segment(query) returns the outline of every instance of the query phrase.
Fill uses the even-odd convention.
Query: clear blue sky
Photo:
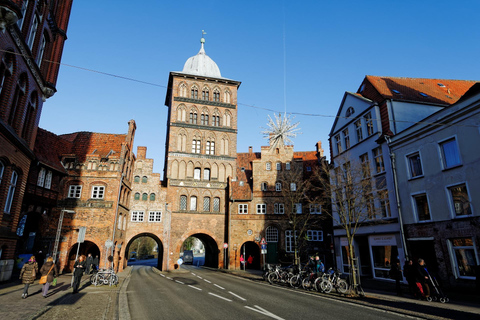
[[[178,1],[74,0],[57,86],[58,92],[44,103],[40,126],[56,134],[84,131],[107,133],[126,133],[128,120],[133,119],[138,123],[134,146],[147,146],[147,157],[155,159],[154,171],[163,173],[167,112],[164,105],[169,72],[182,70],[187,59],[199,51],[201,30],[207,31],[205,51],[219,66],[222,76],[242,82],[238,92],[238,152],[247,152],[250,145],[257,151],[268,142],[260,134],[273,112],[264,109],[292,112],[304,113],[312,116],[296,115],[293,122],[300,122],[300,134],[294,141],[296,151],[315,151],[315,142],[321,141],[328,157],[328,135],[345,90],[356,92],[365,75],[451,79],[480,80],[479,54],[480,50],[480,1],[262,1]],[[154,84],[150,85],[101,74],[106,73]]]

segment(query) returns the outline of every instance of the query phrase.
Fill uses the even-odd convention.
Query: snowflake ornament
[[[270,144],[270,148],[275,148],[280,145],[293,144],[292,138],[294,138],[301,133],[296,131],[300,130],[296,127],[299,125],[299,121],[293,124],[291,123],[291,119],[285,113],[283,117],[280,113],[274,115],[275,120],[268,116],[268,122],[267,124],[268,128],[264,128],[262,132],[264,138],[269,140]]]

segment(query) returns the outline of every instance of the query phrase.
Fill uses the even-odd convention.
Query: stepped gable
[[[231,196],[233,200],[251,200],[252,196],[252,178],[253,174],[252,169],[252,161],[256,160],[261,158],[261,153],[248,152],[250,153],[237,153],[237,164],[236,181],[232,181],[231,185],[232,187],[232,191]],[[241,169],[244,168],[244,170]]]
[[[88,132],[75,132],[77,133],[65,134],[60,136],[73,144],[72,148],[70,153],[75,154],[79,162],[83,162],[86,160],[86,156],[94,154],[102,158],[106,157],[113,150],[118,156],[121,151],[121,146],[126,140],[127,134],[111,134]]]
[[[390,99],[404,101],[413,101],[421,103],[434,104],[441,104],[450,105],[457,102],[477,81],[463,80],[433,79],[417,78],[389,77],[373,76],[367,75],[364,79],[369,81],[376,90],[384,99]],[[379,102],[374,93],[370,92],[369,88],[364,86],[365,81],[357,92],[363,96],[373,100]]]
[[[34,150],[35,155],[40,162],[48,166],[61,172],[66,173],[65,169],[61,162],[62,154],[70,153],[72,147],[72,143],[53,133],[41,128],[38,128]]]

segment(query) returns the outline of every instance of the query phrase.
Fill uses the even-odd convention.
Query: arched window
[[[147,176],[143,176],[142,179],[142,183],[147,183],[148,179]]]
[[[276,191],[281,191],[282,187],[282,183],[281,182],[277,182],[275,186]]]
[[[268,186],[267,182],[262,182],[261,185],[261,191],[266,191],[268,190]]]
[[[30,96],[30,100],[27,106],[27,108],[25,114],[22,132],[22,136],[26,142],[29,142],[34,124],[35,115],[37,108],[37,95],[38,94],[34,93]]]
[[[207,141],[206,144],[206,154],[213,155],[215,155],[215,142],[213,141]]]
[[[134,182],[137,183],[141,182],[140,181],[140,177],[139,176],[135,176],[134,178]]]
[[[209,89],[206,87],[204,87],[202,91],[202,100],[206,100],[207,102],[209,99]]]
[[[9,52],[8,51],[13,51],[13,49],[7,49],[7,51],[4,55],[3,56],[0,62],[0,102],[4,100],[4,96],[5,96],[8,90],[4,90],[9,83],[10,81],[11,76],[13,72],[14,58],[13,54]]]
[[[216,127],[220,126],[220,115],[218,111],[216,111],[218,110],[214,111],[214,113],[212,117],[212,126],[218,126]]]
[[[278,242],[278,230],[276,227],[270,226],[268,227],[267,227],[265,232],[265,236],[267,243],[271,243]]]
[[[349,107],[349,109],[348,107],[345,115],[347,116],[345,117],[349,117],[355,113],[355,111],[353,107]]]
[[[193,139],[192,142],[192,153],[198,153],[198,155],[201,151],[201,141],[197,139]]]
[[[181,83],[183,84],[180,84],[179,89],[179,96],[182,97],[187,97],[187,88],[185,83]]]
[[[215,197],[213,201],[213,212],[219,212],[220,210],[220,199],[219,197]]]
[[[281,171],[281,162],[277,162],[276,165],[276,169],[277,171]]]
[[[197,124],[198,118],[198,116],[196,110],[192,110],[190,113],[189,122],[192,124]]]
[[[134,194],[134,200],[140,200],[140,192],[139,194],[138,192]]]
[[[215,102],[220,102],[220,91],[217,89],[215,89],[213,93],[213,97]]]
[[[205,168],[204,171],[204,175],[203,180],[209,181],[210,179],[210,170],[209,168]]]
[[[0,185],[1,185],[4,172],[5,165],[4,164],[1,160],[0,163]]]
[[[15,88],[14,94],[12,102],[10,109],[10,113],[8,119],[8,124],[15,128],[17,127],[17,120],[23,112],[22,103],[23,99],[25,95],[27,84],[27,77],[24,72],[20,77]]]
[[[203,211],[208,212],[210,211],[210,197],[204,197],[203,210]]]
[[[142,201],[147,201],[148,199],[148,194],[147,193],[143,193],[142,196]]]
[[[191,89],[191,99],[198,99],[198,88],[195,86],[194,85]]]
[[[121,230],[122,229],[123,217],[121,213],[120,212],[118,219],[117,223],[118,221],[117,229]]]
[[[285,170],[290,170],[290,162],[286,162],[285,166]]]
[[[201,168],[195,168],[194,171],[194,180],[200,180],[201,174]]]
[[[190,199],[190,211],[196,211],[197,209],[197,197],[195,196],[191,196]]]
[[[226,111],[224,115],[224,126],[230,127],[231,125],[231,116],[230,112]]]
[[[183,195],[181,195],[180,198],[179,209],[184,211],[187,210],[187,196]]]
[[[208,113],[204,112],[202,112],[200,120],[201,120],[200,124],[205,126],[209,124],[209,117]]]
[[[156,196],[155,193],[151,193],[150,196],[150,201],[155,201]]]
[[[228,91],[225,91],[224,98],[224,103],[231,103],[231,95],[230,91],[226,90]]]
[[[180,121],[185,122],[186,120],[186,110],[184,105],[180,105],[182,106],[178,106],[177,111],[177,121]]]
[[[15,171],[13,171],[11,176],[10,183],[8,190],[4,211],[5,213],[10,214],[11,209],[15,192],[18,179],[18,173]]]

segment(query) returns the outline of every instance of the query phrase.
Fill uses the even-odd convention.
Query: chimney
[[[146,156],[147,147],[142,146],[138,146],[137,149],[137,160],[145,160]]]
[[[316,151],[319,155],[320,158],[324,156],[324,150],[322,149],[322,145],[321,141],[318,141],[316,144]]]
[[[249,153],[253,153],[253,149],[252,146],[249,146]]]

